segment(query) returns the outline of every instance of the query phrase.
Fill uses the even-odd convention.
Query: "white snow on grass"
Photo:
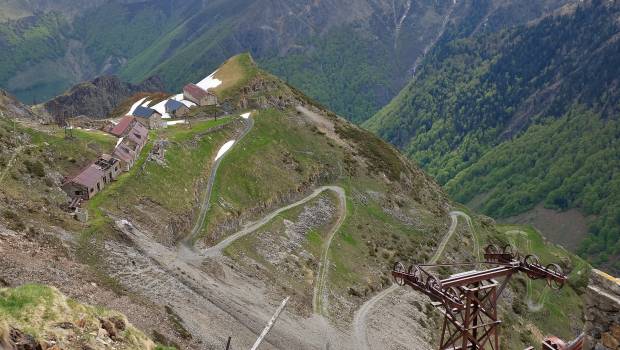
[[[249,112],[247,113],[241,114],[241,117],[245,119],[248,119],[250,117],[251,113]]]
[[[115,148],[116,147],[118,147],[120,145],[124,138],[119,138],[117,141]]]
[[[214,76],[217,72],[217,70],[210,75],[198,83],[196,85],[203,89],[204,90],[215,88],[222,84],[222,81],[218,79],[215,79]]]
[[[235,141],[236,140],[231,140],[226,143],[221,147],[216,156],[215,160],[217,160],[223,156],[226,152],[230,150],[230,148],[234,145]]]
[[[146,97],[141,99],[140,100],[133,104],[129,111],[127,115],[133,115],[134,112],[137,107],[142,105],[142,104],[146,99]]]
[[[168,126],[171,126],[179,124],[184,124],[187,122],[184,120],[177,120],[173,121],[170,121],[166,122],[167,127]]]
[[[182,103],[189,108],[196,106],[196,104],[195,103],[184,99],[184,95],[182,94],[178,94],[174,96],[171,99],[178,101]]]

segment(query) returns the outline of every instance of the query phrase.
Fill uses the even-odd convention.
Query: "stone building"
[[[119,160],[123,171],[129,171],[135,163],[141,151],[145,145],[148,139],[148,131],[145,126],[140,123],[136,123],[127,134],[120,142],[114,150],[113,156]]]
[[[147,107],[140,106],[135,109],[133,115],[136,119],[139,122],[145,126],[150,129],[158,129],[163,127],[162,115],[155,110]]]
[[[168,100],[165,105],[165,109],[168,114],[177,118],[181,118],[185,116],[189,112],[189,108],[184,104],[178,101],[174,100]]]
[[[111,128],[109,132],[113,135],[117,137],[122,137],[126,135],[131,129],[135,124],[137,122],[133,116],[128,115],[128,116],[123,117],[118,123]]]
[[[194,84],[189,84],[184,87],[183,91],[184,99],[195,103],[200,106],[213,106],[217,105],[218,101],[217,97],[214,93],[205,90]]]
[[[63,191],[73,199],[78,198],[84,200],[89,200],[99,192],[109,183],[115,180],[121,172],[120,164],[119,160],[109,155],[103,155],[80,172],[75,176],[68,179],[62,186]]]

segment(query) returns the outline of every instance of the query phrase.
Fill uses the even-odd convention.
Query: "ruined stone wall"
[[[589,350],[608,350],[606,349],[616,350],[620,349],[620,279],[611,276],[599,270],[593,270],[590,282],[586,294],[586,304],[585,314],[586,322],[585,326],[586,342],[584,349]]]

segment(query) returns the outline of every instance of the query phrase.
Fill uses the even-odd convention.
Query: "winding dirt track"
[[[224,249],[236,241],[253,232],[268,223],[280,214],[295,207],[305,204],[325,191],[329,190],[335,192],[338,196],[342,206],[346,206],[346,197],[344,189],[338,186],[322,186],[313,191],[310,195],[298,201],[278,209],[259,220],[248,224],[242,229],[234,234],[221,241],[217,244],[203,251],[202,254],[207,257],[221,256]],[[332,230],[329,242],[330,243],[333,236],[344,220],[340,219],[334,230]],[[328,243],[327,250],[329,247]]]
[[[356,349],[361,350],[370,350],[367,334],[367,323],[368,317],[375,305],[388,295],[398,289],[398,285],[394,284],[373,297],[364,303],[360,309],[355,313],[353,324],[353,335],[357,343]],[[427,263],[432,264],[436,263],[443,253],[450,239],[456,231],[459,216],[465,218],[471,230],[473,230],[470,217],[463,212],[457,211],[453,211],[449,213],[451,220],[451,224],[447,233],[446,233],[437,247],[435,253]],[[478,239],[474,238],[475,242]]]
[[[324,243],[321,259],[319,265],[318,280],[315,284],[313,299],[313,308],[314,312],[323,316],[327,316],[327,306],[328,302],[327,297],[327,290],[326,285],[329,268],[329,262],[328,255],[331,244],[336,232],[337,232],[345,221],[347,208],[346,205],[346,195],[343,188],[336,186],[330,186],[325,188],[333,191],[338,195],[340,206],[338,216],[338,220],[331,230],[330,229],[328,240]]]
[[[223,156],[214,161],[207,184],[207,189],[205,192],[198,217],[194,226],[191,231],[183,241],[182,243],[186,246],[192,246],[200,234],[204,227],[206,216],[210,208],[212,189],[216,178],[217,172],[221,163],[225,156],[224,154]],[[246,125],[242,133],[236,141],[236,144],[240,142],[252,129],[254,125],[254,121],[251,117],[243,120]]]

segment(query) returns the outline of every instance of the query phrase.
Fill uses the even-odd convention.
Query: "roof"
[[[128,128],[135,119],[133,116],[125,116],[120,120],[118,124],[114,126],[110,132],[112,134],[118,137],[122,136],[126,132]]]
[[[130,140],[138,144],[143,145],[146,143],[148,136],[148,130],[145,126],[140,123],[136,123],[133,127],[129,132],[127,136],[129,140]]]
[[[80,173],[68,182],[75,183],[86,187],[91,188],[95,186],[105,175],[101,168],[93,163],[91,164]]]
[[[126,146],[124,142],[123,141],[114,151],[113,156],[120,159],[121,160],[126,162],[130,162],[134,159],[133,155],[135,154],[131,149]]]
[[[213,94],[211,94],[205,90],[194,84],[188,84],[184,87],[183,91],[188,94],[195,98],[200,99],[204,98]]]
[[[176,111],[181,108],[186,107],[186,105],[178,101],[174,100],[168,100],[165,105],[166,112]]]
[[[133,115],[137,117],[145,118],[149,118],[153,116],[154,114],[158,114],[157,111],[151,108],[147,107],[139,106],[134,110]]]

